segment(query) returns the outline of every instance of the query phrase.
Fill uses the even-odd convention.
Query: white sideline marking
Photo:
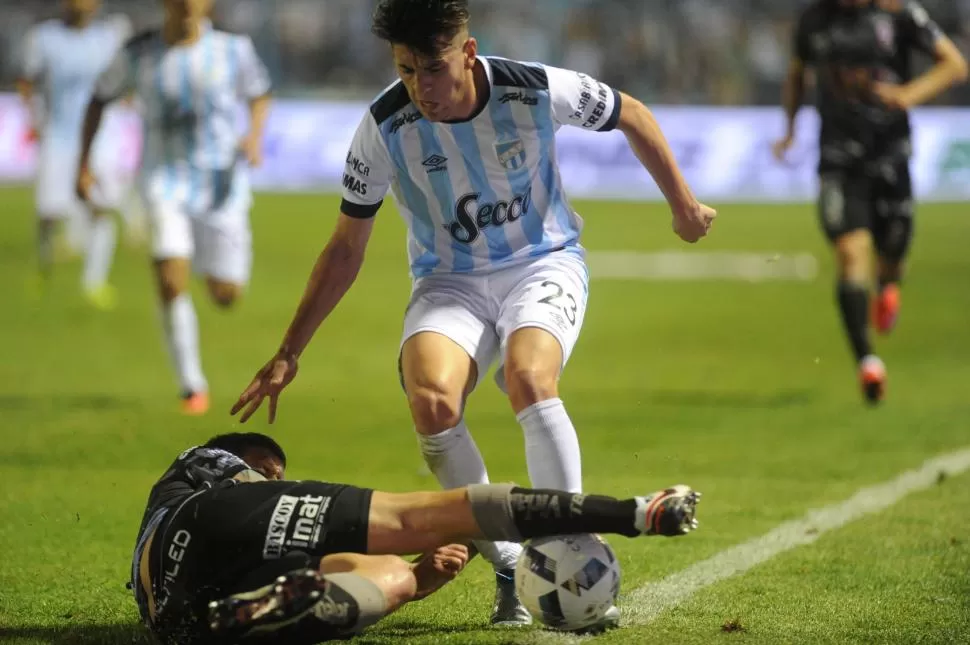
[[[750,282],[779,281],[811,282],[818,276],[818,260],[809,253],[784,254],[774,253],[710,252],[682,252],[668,251],[662,252],[601,251],[588,253],[587,261],[592,279],[618,279],[656,281],[719,280]]]
[[[621,596],[622,626],[646,625],[664,612],[681,604],[702,589],[750,569],[796,547],[811,544],[827,532],[838,529],[867,515],[885,510],[912,493],[928,489],[936,484],[940,475],[955,476],[970,470],[970,447],[930,459],[918,468],[904,472],[888,482],[861,489],[845,501],[810,511],[800,519],[784,523],[762,536],[732,547],[654,583],[647,583]],[[560,643],[579,642],[587,638],[551,632],[540,632],[534,643]],[[701,514],[701,531],[704,519]]]

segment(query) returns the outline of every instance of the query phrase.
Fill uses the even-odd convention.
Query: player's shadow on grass
[[[22,640],[33,641],[53,645],[156,645],[143,626],[136,624],[124,625],[114,624],[112,625],[81,625],[61,627],[36,627],[0,628],[0,643]]]
[[[41,395],[9,394],[0,396],[0,411],[7,412],[27,411],[42,408],[48,408],[67,411],[103,411],[129,408],[136,404],[132,400],[106,395],[93,394],[89,395]]]
[[[683,391],[658,391],[645,395],[651,404],[664,406],[736,409],[778,409],[805,406],[815,401],[815,393],[810,390],[792,390],[769,393],[749,392],[718,392],[695,390],[685,390]]]

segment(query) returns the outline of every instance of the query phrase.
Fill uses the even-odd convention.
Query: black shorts
[[[828,239],[834,241],[843,235],[861,229],[868,229],[871,233],[879,256],[894,260],[901,260],[908,249],[913,231],[913,191],[908,161],[902,160],[897,162],[868,168],[850,169],[824,169],[819,174],[820,191],[818,210],[821,225]]]
[[[156,626],[166,642],[216,642],[205,637],[208,633],[205,618],[208,602],[233,594],[253,590],[270,583],[278,576],[295,569],[318,568],[323,557],[335,553],[367,553],[368,519],[372,490],[313,481],[297,482],[230,483],[195,495],[174,512],[157,530],[151,552],[151,576],[156,588]]]

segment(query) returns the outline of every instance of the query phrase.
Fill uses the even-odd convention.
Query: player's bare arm
[[[692,193],[677,164],[672,151],[659,125],[649,109],[637,100],[621,92],[620,116],[617,127],[627,138],[635,154],[657,183],[672,210],[674,231],[685,241],[692,243],[697,241],[707,234],[716,215],[715,210],[700,203]]]
[[[297,373],[299,357],[320,325],[333,310],[354,282],[364,261],[365,250],[373,228],[373,218],[357,218],[341,213],[334,232],[313,268],[303,296],[278,352],[258,373],[230,411],[234,415],[246,408],[239,420],[245,423],[260,406],[265,398],[269,397],[269,422],[274,423],[278,398],[282,389],[291,382]]]
[[[91,188],[95,184],[95,179],[90,169],[90,153],[102,120],[105,106],[105,102],[95,97],[89,102],[85,115],[82,128],[82,137],[76,188],[78,196],[82,199],[87,199]]]
[[[805,65],[798,57],[794,57],[790,60],[782,91],[782,104],[785,114],[786,124],[785,135],[773,145],[773,152],[779,161],[783,160],[787,152],[791,147],[795,138],[795,127],[797,116],[803,102],[805,86]]]
[[[951,87],[967,80],[968,74],[968,66],[967,61],[955,44],[947,36],[940,36],[936,42],[933,53],[935,64],[928,70],[908,83],[901,85],[878,83],[874,84],[874,91],[880,99],[888,105],[903,110],[920,105],[932,100]]]
[[[271,94],[265,94],[249,101],[249,130],[242,142],[243,152],[249,164],[255,168],[262,164],[262,144],[264,131],[271,104]]]

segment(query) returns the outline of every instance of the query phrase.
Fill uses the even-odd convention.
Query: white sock
[[[163,327],[170,356],[178,376],[179,384],[184,393],[207,392],[208,386],[202,370],[199,349],[198,321],[191,297],[188,293],[181,293],[171,302],[163,304]]]
[[[105,285],[113,261],[117,235],[117,228],[114,219],[109,216],[103,215],[94,219],[90,229],[87,252],[83,273],[82,282],[85,289],[95,289]]]
[[[541,488],[563,490],[573,493],[582,492],[581,452],[576,432],[560,398],[556,398],[537,403],[521,411],[517,416],[524,433],[527,466],[531,483],[534,488]]]
[[[448,489],[458,488],[466,485],[490,483],[483,459],[463,420],[459,425],[436,435],[418,435],[421,451],[426,463],[443,488]],[[474,543],[484,558],[490,562],[496,570],[513,568],[521,551],[521,545],[511,542],[497,542],[475,541]]]

